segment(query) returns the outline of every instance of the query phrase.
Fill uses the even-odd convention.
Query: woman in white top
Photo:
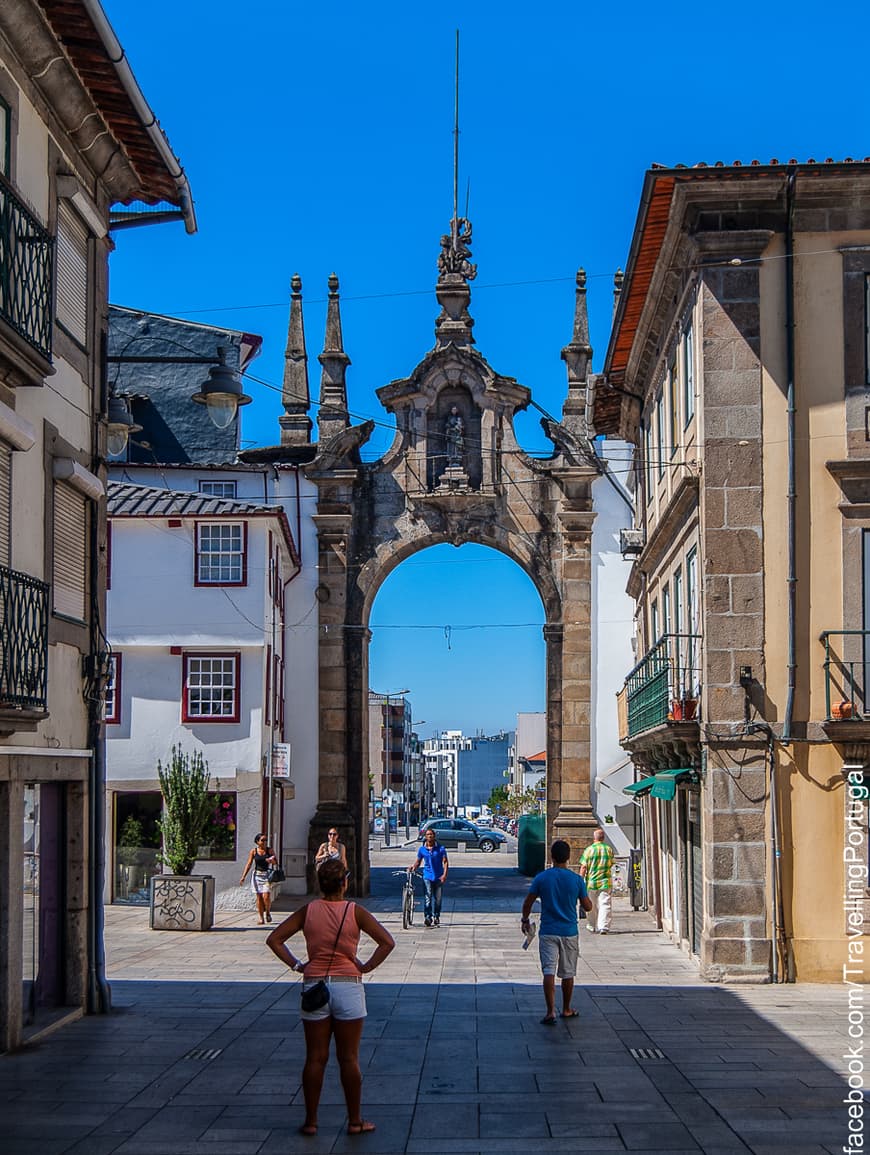
[[[328,841],[321,844],[316,853],[315,860],[315,865],[318,869],[324,862],[332,860],[340,860],[345,869],[348,870],[345,845],[338,840],[338,830],[334,827],[330,827],[328,831]]]

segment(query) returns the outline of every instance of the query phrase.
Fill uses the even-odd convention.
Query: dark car
[[[420,826],[419,837],[421,841],[427,828],[434,829],[437,841],[447,848],[456,847],[461,843],[468,849],[478,849],[482,852],[487,853],[494,851],[498,844],[506,842],[505,834],[498,830],[477,827],[474,823],[462,818],[439,818],[426,821]]]

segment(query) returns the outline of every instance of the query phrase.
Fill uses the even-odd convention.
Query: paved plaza
[[[509,855],[454,854],[440,929],[401,929],[399,869],[414,855],[399,848],[374,855],[371,907],[398,939],[394,954],[367,982],[368,1016],[361,1049],[364,1112],[379,1128],[373,1135],[348,1137],[335,1061],[327,1073],[317,1138],[301,1138],[303,1037],[298,1011],[300,979],[281,967],[263,945],[266,932],[251,914],[223,913],[208,934],[151,932],[145,909],[113,907],[106,910],[107,956],[115,1013],[72,1022],[21,1052],[0,1058],[0,1153],[33,1155],[279,1155],[290,1152],[464,1153],[533,1152],[747,1152],[803,1155],[840,1152],[849,1139],[843,1057],[847,1046],[847,998],[841,986],[718,986],[699,982],[695,967],[657,932],[648,916],[618,901],[612,935],[596,937],[581,930],[582,958],[575,1001],[580,1017],[545,1028],[537,950],[522,951],[518,914],[527,885]]]

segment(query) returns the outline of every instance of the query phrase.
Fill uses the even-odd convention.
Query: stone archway
[[[316,523],[319,545],[319,682],[320,728],[319,805],[309,833],[311,849],[323,841],[328,824],[338,823],[346,832],[355,891],[368,892],[367,730],[369,616],[374,598],[386,576],[406,557],[433,544],[474,542],[495,548],[520,564],[536,586],[545,609],[547,734],[547,834],[583,847],[596,823],[590,807],[591,593],[592,485],[599,472],[585,441],[585,386],[589,357],[584,284],[578,279],[574,341],[562,352],[569,368],[569,388],[561,422],[542,422],[555,447],[552,458],[533,460],[517,445],[513,416],[532,402],[530,391],[514,379],[497,374],[473,347],[469,283],[476,271],[469,261],[470,227],[460,219],[443,239],[436,296],[443,309],[436,322],[436,344],[409,376],[378,389],[379,400],[396,419],[397,431],[392,446],[379,461],[362,463],[359,450],[371,434],[373,424],[350,425],[344,376],[348,360],[341,345],[336,282],[331,288],[321,392],[320,442],[305,474],[318,488]]]

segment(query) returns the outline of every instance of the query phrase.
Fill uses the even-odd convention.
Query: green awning
[[[655,780],[653,776],[649,776],[624,787],[622,792],[630,796],[638,797],[651,790]]]
[[[651,797],[671,801],[675,798],[677,782],[684,777],[695,775],[695,771],[691,768],[672,768],[658,772],[651,780],[652,785],[651,790]]]

